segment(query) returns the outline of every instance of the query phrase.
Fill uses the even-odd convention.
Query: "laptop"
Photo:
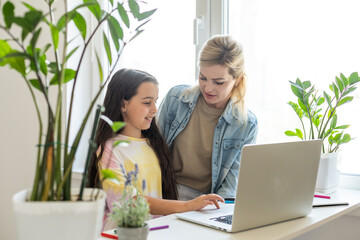
[[[217,209],[213,205],[199,211],[193,211],[177,214],[177,218],[189,221],[228,232],[237,232],[306,216],[311,213],[320,158],[322,142],[321,140],[309,140],[305,141],[265,144],[253,144],[245,145],[242,149],[238,180],[236,195],[234,204],[221,204],[221,208]]]

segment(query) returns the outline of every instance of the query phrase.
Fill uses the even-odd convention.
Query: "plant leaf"
[[[116,133],[125,126],[125,122],[115,121],[117,122],[113,122],[113,124],[111,126],[114,133]]]
[[[303,102],[299,101],[301,100],[299,97],[298,102],[298,103],[300,107],[305,113],[307,115],[308,115],[308,111],[307,113],[308,109],[307,110],[306,106]]]
[[[97,51],[95,51],[97,61],[99,74],[100,79],[100,83],[104,82],[103,81],[103,74],[101,62],[98,56]]]
[[[336,134],[333,138],[335,142],[338,142],[341,138],[343,134],[342,132],[337,134]]]
[[[123,6],[122,4],[118,3],[118,5],[117,9],[121,18],[123,22],[126,26],[128,28],[130,27],[130,23],[129,18],[126,11]]]
[[[343,93],[344,87],[344,86],[342,82],[343,81],[339,81],[341,80],[337,77],[336,76],[335,80],[338,87],[341,93],[342,91]]]
[[[7,1],[4,5],[2,10],[4,18],[4,21],[7,29],[11,29],[10,28],[13,22],[14,14],[14,6],[11,2]]]
[[[72,78],[73,80],[76,74],[76,71],[72,69],[65,69],[64,80],[63,78],[63,83],[66,83],[72,80]],[[55,74],[51,81],[50,80],[50,85],[55,85],[59,84],[59,79],[58,74]]]
[[[119,145],[123,147],[125,147],[129,146],[130,141],[126,140],[117,140],[119,141],[115,141],[113,145],[114,147]]]
[[[157,9],[152,9],[154,10],[147,11],[139,14],[138,20],[140,21],[148,18],[152,15],[154,14]],[[305,88],[306,90],[306,87]]]
[[[285,131],[285,135],[288,136],[297,136],[297,134],[295,132],[291,131]]]
[[[332,90],[335,94],[336,99],[338,100],[339,98],[339,90],[336,85],[335,83],[331,83],[333,84],[329,86],[332,87]],[[342,90],[341,91],[342,93]]]
[[[50,25],[52,39],[55,50],[57,50],[58,46],[59,38],[59,30],[56,26]]]
[[[68,55],[67,53],[66,60],[66,61],[73,55],[80,46],[75,47],[73,50],[72,49],[69,53]]]
[[[21,3],[31,11],[37,11],[37,9],[31,5],[25,2],[23,2]]]
[[[354,87],[349,87],[343,94],[342,96],[344,97],[355,90],[356,90],[356,87],[352,86]]]
[[[352,96],[348,96],[348,97],[343,98],[338,102],[337,107],[338,107],[344,104],[352,101],[353,99],[353,97]]]
[[[330,124],[330,128],[333,129],[336,127],[337,121],[337,116],[335,113],[332,117],[331,123]]]
[[[39,59],[40,69],[42,73],[46,76],[48,72],[48,71],[46,63],[46,55],[41,55]]]
[[[106,33],[103,33],[103,37],[104,41],[102,42],[104,42],[104,46],[107,56],[110,66],[111,66],[112,62],[112,58],[111,51],[108,39],[106,35],[104,34]]]
[[[25,58],[28,58],[29,56],[21,52],[13,51],[2,58],[2,60],[9,64],[11,68],[16,70],[17,71],[24,77],[26,76],[26,69],[25,62]]]
[[[351,136],[348,134],[344,134],[343,138],[342,139],[343,143],[347,143],[347,142],[351,141]]]
[[[136,34],[128,41],[130,42],[143,32],[145,30],[139,30],[137,32],[136,30]]]
[[[134,18],[138,19],[140,15],[139,8],[139,7],[138,3],[134,0],[129,0],[128,3],[130,10],[134,17]]]
[[[349,84],[352,85],[360,81],[359,77],[357,72],[355,72],[351,74],[349,78]]]
[[[332,108],[331,99],[329,95],[324,91],[323,93],[326,101],[327,102],[329,107],[330,107],[330,110],[334,109]]]
[[[319,106],[323,104],[325,100],[323,97],[319,97],[317,100],[316,104],[318,105],[316,106]]]
[[[338,126],[333,129],[348,129],[346,128],[350,127],[350,125],[340,125],[342,126]]]
[[[297,128],[296,129],[296,134],[299,138],[303,140],[303,134],[301,130]]]
[[[300,99],[304,98],[303,97],[302,91],[303,93],[303,91],[301,87],[295,83],[294,83],[290,81],[289,81],[291,85],[291,89],[295,96],[296,96]]]
[[[88,9],[92,12],[96,19],[99,20],[101,19],[101,11],[99,3],[95,0],[83,0],[84,3],[92,3],[88,5],[87,4]]]
[[[113,41],[113,42],[115,46],[117,51],[119,51],[120,46],[119,43],[119,39],[123,39],[123,33],[122,28],[121,28],[119,23],[118,22],[113,16],[109,16],[108,19],[108,23],[110,31]]]
[[[76,12],[75,11],[74,18],[71,20],[73,20],[82,37],[84,40],[85,42],[86,36],[86,32],[87,28],[85,19],[84,18],[80,13]]]
[[[306,89],[310,87],[311,86],[311,82],[309,81],[304,81],[302,84],[304,89]]]
[[[73,10],[67,13],[64,13],[59,19],[56,25],[56,26],[60,32],[65,26],[66,22],[66,17],[68,18],[67,20],[68,22],[72,21],[76,13],[77,12]]]
[[[31,46],[34,48],[35,48],[37,41],[41,31],[41,28],[39,28],[34,34],[30,42]]]
[[[102,174],[104,179],[115,179],[119,181],[121,180],[119,179],[118,179],[117,175],[110,169],[102,169],[101,172]]]
[[[4,66],[8,63],[6,61],[2,59],[4,57],[12,51],[12,50],[9,44],[5,41],[1,39],[0,40],[0,66]]]
[[[345,87],[349,85],[349,82],[347,78],[341,73],[340,72],[340,76],[342,83],[343,81],[343,84]]]
[[[29,81],[32,86],[42,92],[42,90],[38,79],[30,79]]]
[[[30,33],[31,32],[36,29],[36,28],[44,16],[43,15],[41,11],[35,10],[37,11],[32,11],[26,12],[24,17],[27,22],[28,22],[30,27],[31,28],[27,29]]]

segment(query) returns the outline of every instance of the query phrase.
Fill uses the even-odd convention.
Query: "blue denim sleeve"
[[[241,151],[240,152],[236,157],[237,158],[233,163],[230,168],[221,186],[216,193],[224,198],[234,198],[236,194],[236,190],[238,179],[239,169],[240,165],[240,161]],[[258,130],[257,120],[250,129],[248,134],[244,141],[243,145],[248,144],[252,144],[256,142],[256,141]]]

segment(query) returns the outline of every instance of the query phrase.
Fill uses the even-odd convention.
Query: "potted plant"
[[[350,94],[355,91],[360,80],[357,72],[353,72],[348,78],[341,74],[329,86],[330,92],[325,91],[321,94],[310,81],[302,82],[299,78],[294,82],[290,82],[292,91],[297,98],[297,103],[290,101],[288,103],[296,113],[301,123],[301,129],[297,128],[293,131],[285,131],[286,136],[296,136],[303,140],[315,139],[319,139],[323,140],[322,155],[320,162],[316,187],[317,191],[328,193],[335,192],[338,185],[340,171],[338,170],[339,156],[338,151],[340,146],[352,140],[351,135],[343,131],[351,125],[338,125],[338,108],[343,105],[352,101],[354,97]]]
[[[86,161],[81,188],[76,190],[71,188],[71,170],[80,141],[95,105],[115,68],[125,46],[143,31],[141,27],[148,22],[150,17],[157,9],[141,12],[140,6],[144,1],[130,0],[121,3],[111,0],[105,1],[87,0],[72,9],[68,9],[67,0],[63,1],[63,11],[59,15],[55,14],[54,0],[44,0],[44,8],[36,8],[29,2],[21,2],[27,10],[21,15],[17,15],[15,10],[17,6],[10,1],[5,2],[1,7],[3,19],[0,23],[0,30],[4,32],[7,37],[0,40],[0,66],[7,66],[19,73],[30,92],[37,116],[39,126],[37,158],[33,188],[29,191],[22,191],[13,197],[17,226],[18,239],[48,239],[50,235],[52,239],[96,239],[101,231],[101,227],[105,193],[83,188],[89,161]],[[102,63],[96,51],[97,66],[99,74],[99,87],[91,101],[79,129],[72,129],[71,118],[77,84],[80,78],[79,74],[85,55],[94,39],[99,33],[102,38],[102,48],[107,57],[107,63]],[[65,88],[71,81],[72,87],[66,93],[70,95],[70,105],[65,109]],[[92,14],[94,21],[92,29],[85,20],[84,15],[86,11]],[[69,29],[71,24],[77,28],[79,36],[69,36]],[[81,43],[70,49],[70,44],[75,37],[82,38]],[[99,108],[93,124],[93,134],[95,131],[101,107]],[[88,158],[94,150],[93,139],[90,139]],[[93,227],[85,226],[85,230],[80,228],[86,220],[90,221]],[[77,59],[75,65],[67,66],[69,59]],[[74,141],[70,140],[70,131],[76,131]],[[104,65],[108,66],[108,75],[104,70]],[[45,103],[45,109],[40,108]],[[105,33],[110,32],[109,36]],[[95,196],[99,197],[96,201]]]
[[[109,218],[114,221],[117,227],[116,231],[119,240],[146,240],[149,230],[148,224],[146,222],[149,218],[150,209],[146,198],[141,194],[145,188],[145,180],[143,180],[142,191],[141,191],[137,185],[137,179],[138,169],[136,164],[134,171],[126,172],[122,166],[122,171],[126,179],[124,191],[121,197],[118,201],[113,203],[113,206],[109,214]],[[111,173],[113,172],[109,169],[105,169],[101,172],[104,176],[104,179],[112,179],[117,177]],[[134,189],[136,189],[136,193],[134,196]]]

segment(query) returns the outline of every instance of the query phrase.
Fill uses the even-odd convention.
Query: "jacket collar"
[[[233,113],[233,103],[231,99],[230,99],[224,111],[221,116],[228,124],[230,124],[238,120],[237,114],[239,109],[235,108],[234,109],[235,116]],[[197,86],[193,89],[194,91],[189,92],[181,98],[181,101],[184,103],[188,103],[190,108],[193,109],[195,106],[199,96],[200,96],[200,91],[198,86]]]

